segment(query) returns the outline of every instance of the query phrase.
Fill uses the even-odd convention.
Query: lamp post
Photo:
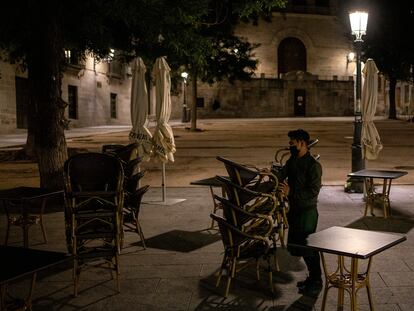
[[[355,92],[354,123],[354,128],[352,148],[352,172],[361,170],[365,168],[365,163],[362,157],[361,142],[362,121],[361,104],[361,49],[363,41],[362,36],[366,34],[368,18],[368,13],[361,11],[350,12],[349,15],[352,34],[356,36],[354,43],[356,52],[356,83]],[[347,182],[346,191],[363,193],[363,182],[359,179],[354,179],[350,178]]]
[[[183,123],[188,121],[187,114],[187,110],[186,95],[186,91],[188,74],[187,72],[183,72],[182,71],[181,76],[183,79],[183,104],[182,117],[182,121]]]

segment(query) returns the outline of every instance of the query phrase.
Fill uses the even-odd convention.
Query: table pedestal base
[[[375,216],[373,212],[373,207],[378,201],[383,209],[384,218],[388,218],[391,212],[389,196],[392,180],[393,179],[384,179],[382,187],[382,193],[375,191],[375,187],[374,183],[373,178],[364,178],[364,181],[367,194],[364,216],[366,216],[369,208],[372,216]]]
[[[369,302],[370,310],[374,310],[369,280],[369,274],[371,265],[372,257],[369,258],[367,267],[365,271],[361,273],[358,272],[358,258],[351,258],[351,266],[350,270],[345,267],[344,256],[338,256],[336,271],[329,273],[328,271],[324,255],[321,251],[321,256],[325,279],[325,285],[324,290],[321,310],[324,311],[326,306],[328,290],[332,288],[338,288],[338,295],[337,306],[338,310],[343,310],[344,304],[344,295],[345,291],[349,292],[351,305],[351,311],[355,311],[358,310],[357,305],[357,293],[359,289],[366,288]]]

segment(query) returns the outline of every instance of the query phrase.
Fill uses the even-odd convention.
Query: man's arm
[[[321,186],[322,168],[319,162],[314,161],[308,171],[308,176],[305,177],[307,182],[304,188],[299,191],[295,193],[295,202],[302,202],[306,205],[309,205],[306,203],[316,203],[317,197],[319,193]]]

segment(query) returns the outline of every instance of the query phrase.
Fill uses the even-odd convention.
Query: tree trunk
[[[191,86],[192,90],[191,103],[191,125],[190,130],[192,131],[196,131],[197,129],[197,70],[193,68],[191,76]]]
[[[395,78],[391,77],[390,79],[389,92],[389,119],[397,119],[396,110],[395,93],[397,81]]]
[[[65,104],[61,97],[62,69],[64,58],[64,52],[60,21],[61,3],[53,1],[45,1],[43,5],[39,3],[33,6],[33,19],[30,26],[38,28],[30,39],[30,49],[27,56],[28,73],[30,94],[29,116],[32,126],[29,130],[29,135],[34,133],[34,145],[37,158],[40,177],[40,186],[51,189],[63,189],[63,169],[64,163],[67,158],[67,147],[64,132],[64,112]]]

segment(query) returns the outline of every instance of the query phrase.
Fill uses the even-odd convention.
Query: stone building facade
[[[350,60],[348,56],[353,49],[353,43],[349,35],[349,26],[342,23],[336,16],[338,0],[291,0],[285,12],[274,13],[271,22],[260,20],[257,25],[250,23],[240,23],[237,28],[238,35],[260,45],[255,51],[255,57],[258,61],[258,66],[252,81],[238,81],[233,84],[223,81],[212,85],[198,84],[197,114],[199,118],[262,117],[351,116],[354,112],[354,100],[355,62]],[[107,125],[130,125],[130,96],[131,78],[127,66],[116,61],[116,57],[112,61],[98,62],[92,57],[87,57],[84,62],[80,62],[67,50],[68,67],[64,75],[62,89],[63,99],[69,103],[66,113],[71,127],[77,127]],[[18,66],[0,61],[0,133],[9,133],[26,126],[26,107],[28,103],[26,74],[20,71]],[[414,83],[400,82],[396,88],[397,114],[409,116],[414,115]],[[183,104],[191,98],[191,89],[184,84],[172,93],[172,108],[171,119],[182,119]],[[387,116],[388,112],[388,85],[382,76],[379,81],[377,115]],[[150,99],[149,112],[153,120],[155,114],[154,89],[150,89]]]
[[[335,116],[352,115],[354,110],[354,79],[355,63],[347,61],[347,56],[352,50],[352,42],[346,35],[346,28],[335,15],[336,5],[335,1],[331,0],[318,5],[315,1],[300,1],[300,5],[291,4],[287,13],[273,13],[271,22],[260,20],[256,26],[251,23],[241,23],[237,29],[237,34],[245,38],[252,43],[256,43],[260,45],[255,51],[255,56],[258,60],[258,65],[253,80],[248,82],[239,82],[233,85],[224,82],[211,86],[203,85],[199,86],[198,96],[203,98],[205,105],[198,110],[200,117],[281,117],[304,116]]]
[[[65,115],[69,122],[69,127],[78,127],[108,125],[130,125],[130,94],[131,80],[128,71],[128,67],[116,61],[108,62],[96,62],[94,58],[90,56],[81,62],[68,58],[69,64],[65,72],[62,83],[62,99],[68,103]],[[21,71],[19,66],[0,61],[0,133],[11,133],[27,127],[27,117],[28,93],[27,73]]]

